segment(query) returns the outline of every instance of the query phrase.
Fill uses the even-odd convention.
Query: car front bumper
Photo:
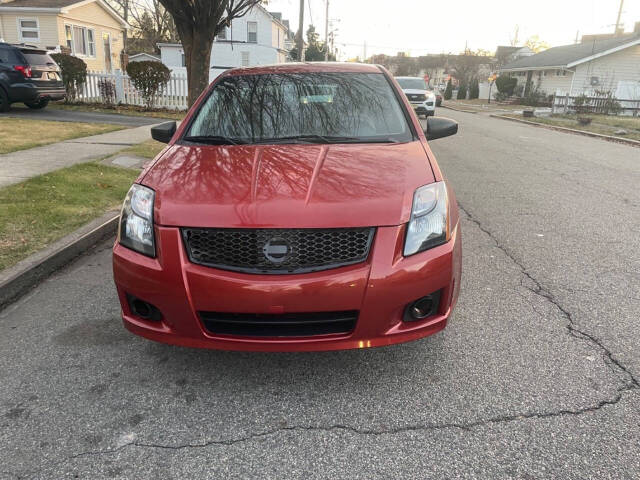
[[[113,270],[125,327],[134,333],[155,341],[183,346],[229,350],[274,351],[308,351],[350,349],[382,346],[409,341],[436,333],[445,327],[458,296],[461,272],[461,242],[459,225],[453,229],[451,240],[445,244],[406,258],[402,256],[406,226],[378,227],[369,257],[366,263],[312,273],[289,275],[254,275],[221,270],[189,263],[179,228],[156,226],[157,258],[148,258],[116,243],[113,249]],[[255,337],[212,334],[204,326],[199,312],[268,313],[335,312],[356,309],[359,313],[355,328],[348,333],[292,337]],[[437,291],[442,292],[437,313],[423,320],[408,322],[403,321],[405,309],[411,302]],[[162,321],[145,320],[133,314],[130,308],[127,295],[136,297],[155,306],[162,313]]]
[[[413,107],[417,114],[432,115],[435,113],[436,104],[435,100],[430,100],[423,102],[411,102],[412,107]]]

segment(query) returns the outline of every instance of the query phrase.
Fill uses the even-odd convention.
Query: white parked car
[[[395,77],[395,80],[398,82],[409,101],[418,115],[423,115],[426,117],[435,115],[436,101],[436,94],[432,91],[428,90],[426,83],[423,78],[417,77]]]

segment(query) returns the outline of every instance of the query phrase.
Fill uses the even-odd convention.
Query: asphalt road
[[[57,479],[258,478],[323,478],[634,479],[640,475],[640,353],[637,339],[640,305],[640,149],[469,114],[439,111],[460,121],[461,134],[432,143],[444,172],[455,188],[463,211],[464,265],[462,295],[446,331],[418,342],[380,349],[310,354],[257,354],[191,350],[157,344],[132,336],[122,328],[111,276],[109,244],[105,244],[42,284],[25,298],[0,313],[0,477]]]
[[[162,119],[138,116],[84,111],[66,110],[52,107],[48,107],[42,110],[32,110],[21,104],[13,104],[10,111],[6,113],[0,113],[0,118],[9,117],[25,118],[52,121],[99,123],[121,125],[131,127],[150,125],[154,124],[161,123]]]

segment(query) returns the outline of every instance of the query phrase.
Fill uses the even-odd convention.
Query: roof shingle
[[[37,8],[61,8],[77,3],[82,0],[14,0],[9,2],[0,4],[0,7],[9,7],[14,8],[14,7]]]
[[[576,44],[554,47],[534,55],[521,58],[504,66],[502,70],[530,68],[555,67],[565,66],[581,59],[621,46],[634,40],[640,39],[640,35],[636,34],[632,34],[613,38],[600,40]]]

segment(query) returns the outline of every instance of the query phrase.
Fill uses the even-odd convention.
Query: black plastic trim
[[[219,264],[199,261],[193,258],[191,253],[187,236],[189,230],[240,230],[238,229],[186,227],[181,229],[182,242],[190,262],[194,264],[227,271],[231,271],[251,274],[274,275],[299,274],[328,270],[366,262],[371,254],[371,249],[375,235],[376,227],[353,227],[356,228],[369,228],[369,236],[367,244],[367,252],[365,256],[352,261],[320,265],[312,267],[308,267],[293,269],[269,269],[240,267],[224,264]],[[348,230],[348,228],[340,228],[328,229],[291,229],[294,230]],[[278,229],[259,229],[262,230],[280,230]]]

